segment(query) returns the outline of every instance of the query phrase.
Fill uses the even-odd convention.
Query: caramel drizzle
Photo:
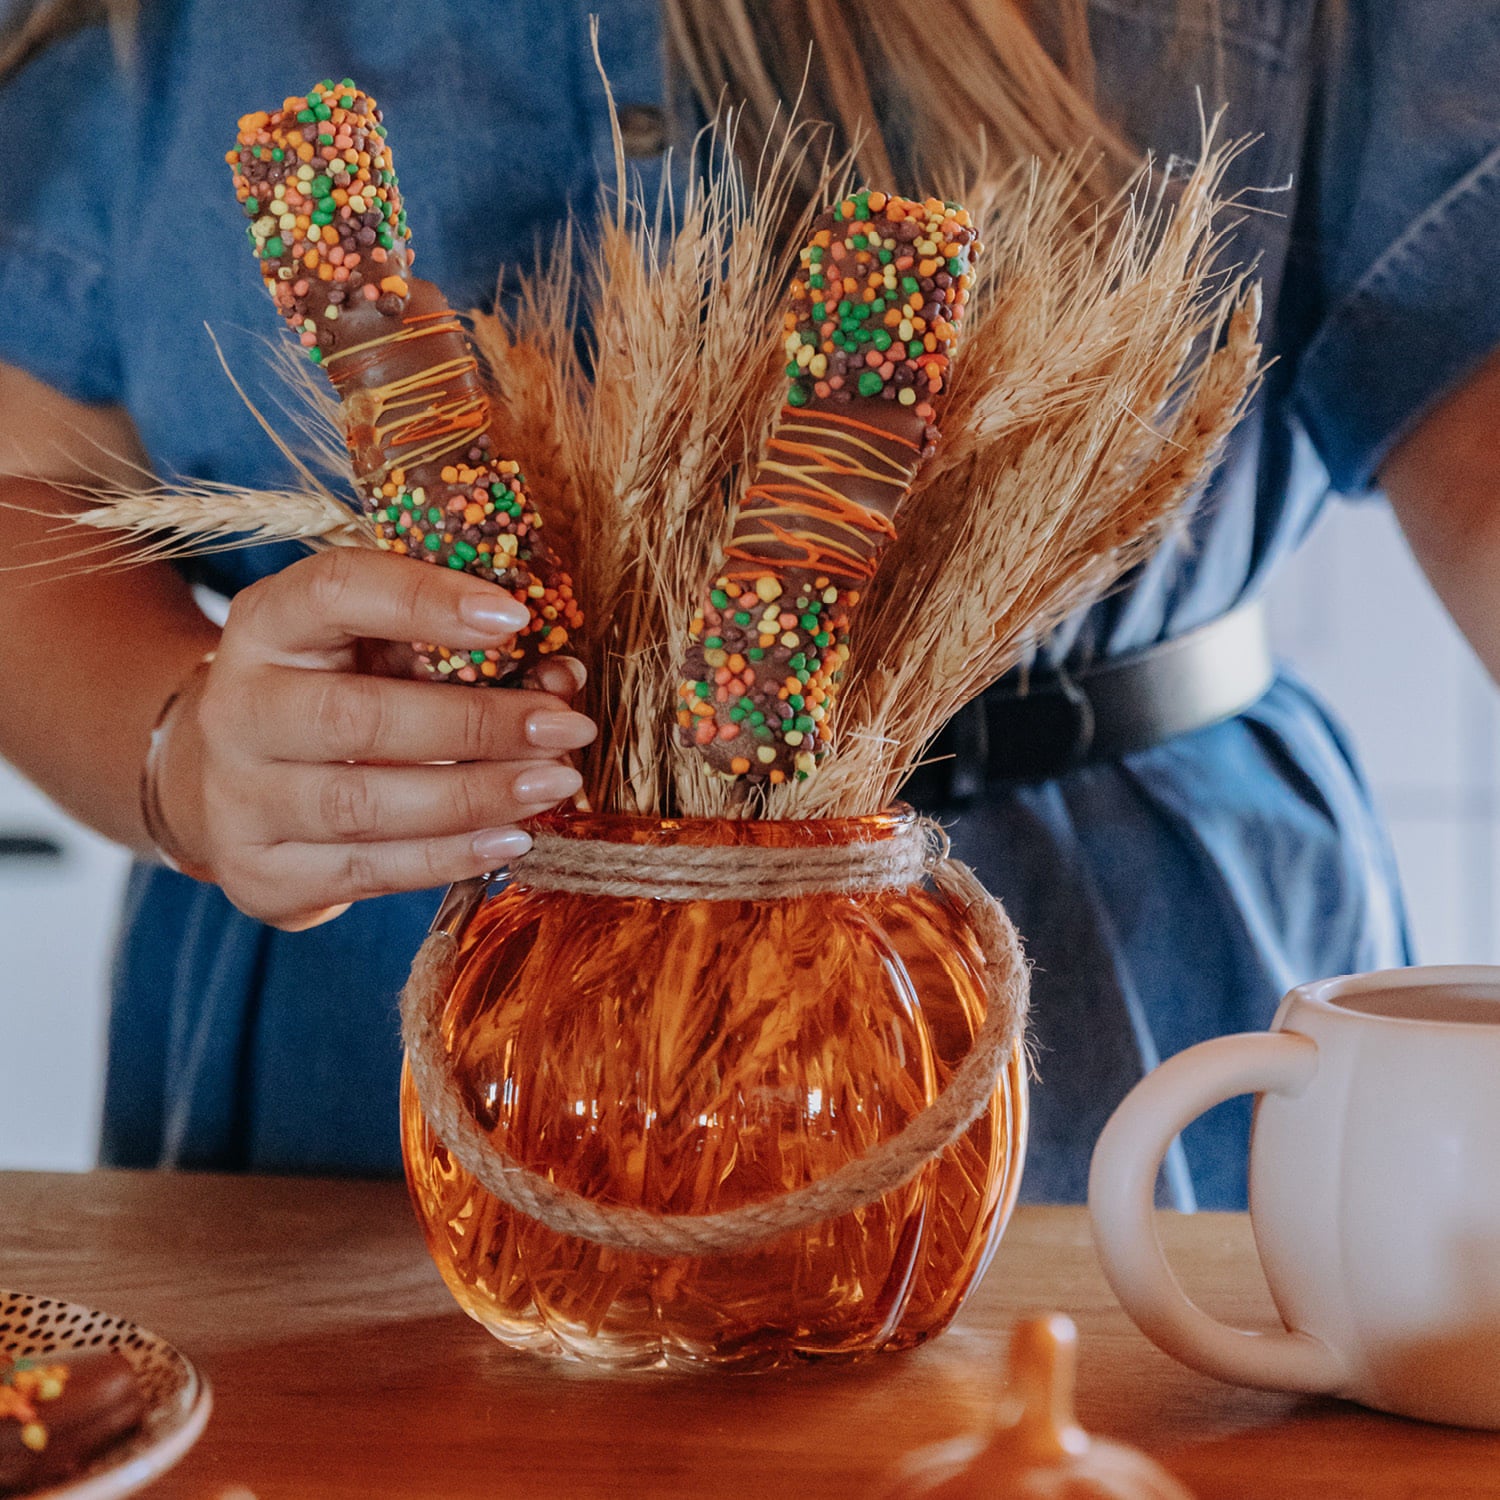
[[[477,360],[471,353],[421,368],[413,374],[355,392],[360,401],[370,403],[374,414],[364,426],[384,461],[377,481],[394,469],[410,470],[424,463],[441,461],[457,448],[466,447],[471,435],[488,427],[491,403],[483,392],[449,397],[448,387],[478,370]],[[461,324],[449,313],[430,313],[407,319],[402,328],[329,355],[324,368],[359,355],[378,365],[388,347],[419,338],[463,332]]]
[[[888,514],[849,498],[839,480],[862,479],[894,491],[889,509],[894,512],[910,485],[919,447],[909,440],[853,419],[826,412],[807,414],[785,407],[755,481],[746,491],[731,543],[726,549],[725,578],[744,580],[796,567],[856,585],[872,578],[880,548],[897,534]],[[911,451],[910,462],[892,456],[860,434],[867,434]],[[759,476],[772,475],[786,482],[767,482]]]

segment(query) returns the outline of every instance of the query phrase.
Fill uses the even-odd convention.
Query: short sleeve
[[[0,88],[0,360],[18,367],[75,399],[90,402],[119,401],[122,383],[108,279],[111,196],[128,171],[121,158],[124,129],[120,80],[106,29],[97,25],[50,45]]]
[[[1434,403],[1468,376],[1500,343],[1500,0],[1344,0],[1325,75],[1322,132],[1311,165],[1313,213],[1303,230],[1314,248],[1304,270],[1316,283],[1317,324],[1298,362],[1293,397],[1296,410],[1340,492],[1368,490],[1386,454]]]

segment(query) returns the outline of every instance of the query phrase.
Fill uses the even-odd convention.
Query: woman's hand
[[[370,674],[371,659],[393,654],[370,643],[425,641],[473,650],[496,646],[526,622],[525,610],[496,586],[458,572],[376,552],[348,550],[320,553],[253,585],[235,597],[214,663],[176,707],[159,769],[160,807],[183,856],[208,870],[238,908],[273,925],[295,931],[330,919],[356,899],[435,886],[479,874],[525,852],[531,840],[515,823],[573,796],[582,779],[563,757],[595,738],[593,721],[566,706],[583,679],[580,663],[554,658],[538,674],[545,690],[479,688]]]

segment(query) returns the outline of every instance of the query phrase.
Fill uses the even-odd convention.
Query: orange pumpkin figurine
[[[882,1494],[885,1500],[1192,1500],[1190,1493],[1161,1467],[1136,1449],[1090,1436],[1076,1421],[1073,1400],[1076,1366],[1077,1331],[1070,1318],[1056,1313],[1020,1322],[1011,1335],[1009,1385],[994,1429],[931,1446],[909,1455]]]

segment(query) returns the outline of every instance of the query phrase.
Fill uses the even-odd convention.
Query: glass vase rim
[[[808,818],[739,818],[719,816],[671,816],[623,812],[556,809],[527,820],[525,826],[530,832],[572,839],[669,846],[675,844],[771,845],[789,847],[885,841],[913,827],[919,815],[909,804],[897,802],[877,813]]]

